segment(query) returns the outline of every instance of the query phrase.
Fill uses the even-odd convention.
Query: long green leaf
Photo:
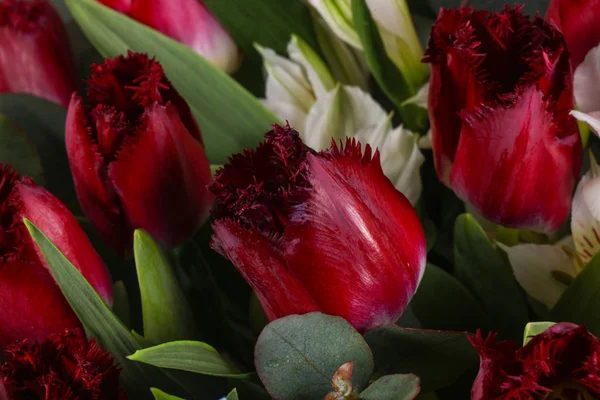
[[[163,368],[181,370],[200,374],[233,378],[244,378],[250,375],[240,373],[237,369],[224,360],[215,349],[206,343],[193,341],[175,341],[137,351],[128,357],[131,360],[152,365]]]
[[[140,349],[138,344],[124,325],[112,312],[82,275],[43,233],[28,220],[24,220],[25,225],[44,256],[53,275],[63,294],[86,329],[98,342],[104,349],[110,352],[122,368],[121,377],[124,385],[129,394],[135,398],[151,398],[149,388],[157,384],[172,385],[164,375],[157,369],[128,360],[126,356]]]
[[[175,272],[158,245],[147,232],[137,229],[134,233],[134,254],[141,295],[143,316],[144,338],[154,344],[186,339],[194,339],[196,335],[195,323],[194,318],[175,275]]]
[[[151,392],[153,395],[155,400],[184,400],[179,397],[168,394],[156,388],[150,388]]]
[[[147,53],[155,57],[163,66],[168,77],[179,92],[188,102],[202,131],[207,154],[211,163],[221,164],[226,162],[229,155],[240,151],[247,146],[255,146],[272,124],[280,121],[254,97],[234,80],[189,48],[93,0],[67,0],[67,4],[74,18],[90,41],[104,57],[114,57],[125,53],[129,50]]]

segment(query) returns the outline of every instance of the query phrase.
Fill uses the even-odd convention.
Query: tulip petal
[[[67,208],[59,200],[46,190],[28,180],[24,180],[16,184],[13,194],[19,202],[18,214],[29,220],[41,230],[79,271],[108,305],[112,305],[112,283],[108,271],[75,218]],[[36,251],[40,260],[47,267],[44,256],[36,245]]]
[[[330,146],[332,139],[340,139],[346,136],[353,137],[363,129],[375,126],[388,120],[387,112],[367,93],[356,87],[340,86],[318,99],[309,112],[305,130],[302,134],[302,138],[306,145],[316,150],[326,149]]]
[[[93,142],[87,127],[87,119],[85,115],[81,97],[74,93],[68,110],[66,128],[66,147],[74,183],[79,202],[87,217],[105,241],[122,254],[126,239],[122,237],[123,223],[117,197],[113,190],[107,182],[108,178],[104,161],[98,150],[97,145]]]
[[[499,245],[507,254],[516,278],[519,283],[531,297],[541,302],[551,309],[569,285],[556,279],[556,271],[574,278],[577,273],[572,256],[563,249],[564,245],[573,248],[573,241],[570,237],[554,245],[521,244],[511,247],[500,244]]]
[[[333,152],[330,156],[308,156],[311,174],[309,179],[312,187],[306,203],[297,207],[284,234],[286,239],[285,259],[290,270],[309,292],[323,312],[342,316],[359,330],[368,329],[382,324],[394,322],[400,315],[412,297],[424,272],[426,254],[424,236],[420,223],[410,204],[404,196],[397,192],[387,178],[382,174],[377,152],[372,161],[370,146],[366,147],[364,158],[355,142],[348,142],[345,149]]]
[[[480,213],[492,221],[505,226],[536,230],[549,233],[557,230],[568,216],[575,180],[579,173],[582,154],[581,141],[575,120],[565,115],[555,115],[547,110],[548,105],[540,91],[534,87],[522,93],[514,105],[509,107],[486,108],[475,114],[462,113],[461,117],[464,121],[456,154],[450,177],[451,186],[459,197],[472,205]],[[552,169],[551,182],[540,178],[539,171]]]
[[[164,105],[154,104],[149,107],[137,132],[137,137],[124,145],[114,162],[109,165],[109,176],[120,199],[120,203],[129,226],[146,230],[158,241],[169,246],[176,246],[193,234],[206,219],[213,199],[206,186],[212,179],[208,161],[200,143],[191,136],[179,117],[177,106],[170,104]]]
[[[574,75],[574,92],[576,104],[581,111],[585,113],[596,111],[600,111],[600,96],[598,96],[598,91],[600,87],[600,45],[591,50],[587,55],[582,63],[576,68]]]
[[[61,292],[48,270],[32,263],[26,262],[9,262],[0,268],[0,320],[0,348],[4,348],[13,342],[25,338],[34,341],[44,341],[50,334],[60,333],[67,329],[81,328],[81,324]]]
[[[214,226],[214,233],[212,247],[232,262],[256,293],[267,316],[270,321],[292,314],[301,314],[320,310],[301,285],[286,267],[283,256],[273,243],[254,228],[247,229],[228,219],[215,221]]]
[[[592,257],[600,251],[600,222],[598,218],[598,213],[600,209],[599,197],[600,177],[595,159],[591,156],[591,162],[592,166],[588,172],[582,177],[577,187],[573,201],[572,208],[571,230],[579,258],[584,266],[588,264]]]
[[[134,19],[153,28],[166,35],[188,46],[211,62],[216,66],[227,73],[235,73],[241,62],[240,53],[235,43],[220,23],[210,12],[202,2],[197,0],[133,0],[130,16]]]

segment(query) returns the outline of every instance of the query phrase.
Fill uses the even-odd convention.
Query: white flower
[[[600,96],[598,95],[600,90],[600,45],[591,50],[586,56],[584,60],[576,69],[574,75],[574,93],[577,106],[582,112],[587,113],[600,111]]]

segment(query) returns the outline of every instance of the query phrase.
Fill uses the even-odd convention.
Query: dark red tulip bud
[[[77,76],[65,28],[57,12],[47,0],[5,0],[0,3],[0,92],[23,93],[34,95],[59,104],[66,107],[73,92],[77,86]]]
[[[79,201],[86,216],[108,243],[121,254],[132,246],[133,230],[140,228],[146,230],[155,238],[167,246],[176,246],[192,235],[208,216],[213,198],[206,187],[211,181],[210,167],[203,148],[201,135],[187,104],[168,81],[160,64],[144,54],[131,53],[127,56],[105,61],[105,65],[94,65],[87,94],[89,105],[85,106],[80,96],[74,94],[68,111],[66,131],[67,150]]]
[[[424,271],[426,255],[424,234],[419,220],[410,203],[386,178],[381,169],[378,150],[374,154],[367,144],[363,154],[359,143],[348,139],[345,146],[333,144],[330,150],[317,153],[304,145],[297,132],[288,127],[276,127],[257,148],[233,156],[229,164],[219,171],[211,188],[217,199],[214,228],[213,247],[232,262],[256,292],[270,321],[288,315],[318,311],[344,317],[357,329],[364,330],[383,324],[395,322],[414,294]]]
[[[472,389],[471,400],[510,399],[518,400],[541,399],[600,399],[600,341],[584,327],[568,323],[561,323],[553,326],[544,332],[534,337],[522,348],[516,343],[511,341],[495,342],[495,335],[490,334],[487,339],[483,338],[480,331],[471,341],[479,353],[481,361],[479,373]]]
[[[582,63],[589,51],[600,44],[600,0],[551,0],[546,15],[546,19],[560,30],[564,36],[571,56],[572,65],[574,70]]]
[[[469,203],[483,216],[505,226],[549,232],[556,231],[568,215],[575,183],[581,167],[582,147],[576,121],[568,114],[573,108],[573,77],[564,38],[554,27],[537,16],[532,20],[521,13],[521,8],[506,8],[502,12],[474,11],[469,8],[442,10],[432,30],[426,61],[432,64],[429,104],[435,165],[439,179],[451,187],[461,199]]]
[[[119,383],[120,370],[111,355],[99,348],[93,338],[89,343],[80,330],[68,331],[52,335],[39,344],[24,340],[13,343],[4,350],[4,363],[0,365],[0,398],[4,400],[72,400],[85,399],[108,400],[123,400],[127,398]],[[3,389],[6,397],[2,396]]]
[[[80,328],[80,323],[58,287],[49,271],[44,258],[31,238],[23,222],[25,217],[39,228],[78,269],[108,304],[112,304],[112,289],[110,277],[102,261],[95,251],[75,218],[63,204],[50,193],[27,178],[21,178],[7,166],[0,165],[0,320],[0,348],[4,347],[14,340],[27,339],[38,341],[45,339],[48,335],[60,332],[67,328]]]

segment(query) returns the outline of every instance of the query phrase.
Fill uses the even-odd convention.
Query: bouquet
[[[600,399],[600,166],[600,2],[596,0],[540,0],[517,6],[499,1],[405,0],[0,0],[0,400],[206,399],[211,400],[485,400]]]

